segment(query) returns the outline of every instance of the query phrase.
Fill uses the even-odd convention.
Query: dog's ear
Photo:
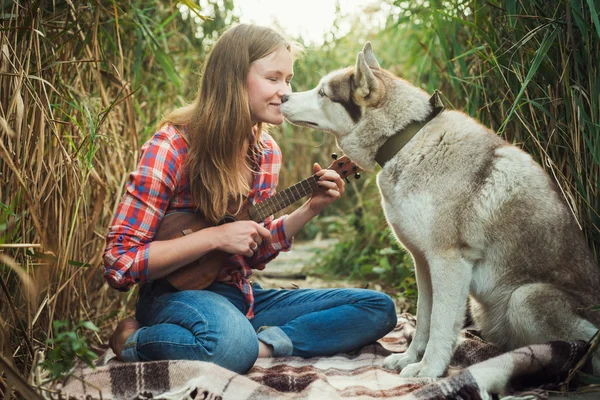
[[[378,82],[371,69],[367,64],[364,53],[360,51],[357,55],[355,71],[354,72],[354,84],[356,88],[355,93],[362,98],[366,98],[369,94],[377,89]]]
[[[366,62],[369,67],[375,69],[380,69],[380,66],[374,54],[370,41],[367,41],[364,46],[362,51],[365,57]]]

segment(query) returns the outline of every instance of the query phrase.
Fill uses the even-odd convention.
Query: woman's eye
[[[267,79],[273,82],[276,82],[277,80],[277,78],[275,78],[271,77],[273,78],[269,78]]]

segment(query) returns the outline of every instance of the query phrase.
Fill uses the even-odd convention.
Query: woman
[[[276,219],[269,217],[261,224],[250,221],[238,221],[208,228],[171,240],[153,240],[162,218],[173,211],[198,211],[215,223],[225,214],[232,194],[245,194],[255,204],[274,194],[281,162],[280,149],[262,124],[280,125],[284,120],[280,109],[281,97],[290,91],[296,48],[271,28],[242,24],[229,29],[217,40],[206,61],[197,98],[193,104],[174,111],[161,122],[159,130],[143,147],[139,167],[132,174],[108,235],[104,258],[106,278],[112,287],[126,291],[135,283],[142,284],[136,308],[136,319],[129,318],[120,322],[110,340],[110,346],[121,361],[137,361],[171,359],[190,359],[208,361],[240,373],[250,369],[258,357],[298,356],[307,357],[352,351],[378,339],[395,327],[396,317],[393,301],[385,294],[363,289],[301,290],[266,290],[249,280],[253,269],[261,269],[281,251],[289,250],[294,236],[306,223],[344,193],[344,182],[335,171],[313,167],[322,189],[293,213]],[[174,290],[159,279],[213,250],[220,250],[231,254],[218,279],[204,290]]]

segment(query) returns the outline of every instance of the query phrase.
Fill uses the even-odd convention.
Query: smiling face
[[[282,96],[291,92],[290,82],[293,76],[293,61],[292,54],[285,47],[281,46],[270,54],[251,63],[249,73],[248,71],[247,85],[248,97],[252,122],[257,123],[261,122],[270,124],[279,125],[283,122],[284,118],[280,108]]]

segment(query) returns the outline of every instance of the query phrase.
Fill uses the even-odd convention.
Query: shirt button
[[[123,235],[121,235],[118,237],[118,241],[122,242],[124,238]]]
[[[138,283],[140,282],[140,278],[135,278],[135,282]]]

